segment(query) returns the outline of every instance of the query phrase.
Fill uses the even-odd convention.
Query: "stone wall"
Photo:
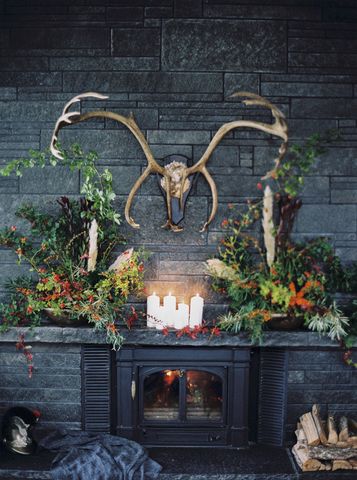
[[[341,352],[336,349],[322,346],[305,349],[290,349],[289,355],[288,391],[287,404],[286,439],[288,443],[295,443],[296,439],[295,435],[296,423],[301,415],[310,411],[313,404],[319,404],[319,409],[322,419],[326,419],[328,411],[332,411],[336,419],[344,415],[350,418],[357,419],[356,407],[357,401],[357,393],[356,389],[357,379],[357,369],[351,369],[344,361]],[[322,345],[328,345],[324,339]]]
[[[158,163],[171,154],[182,154],[197,162],[220,126],[230,121],[244,119],[272,122],[269,110],[259,107],[249,107],[229,97],[237,91],[250,91],[266,97],[283,111],[289,123],[291,143],[300,144],[314,132],[322,132],[331,127],[339,128],[345,140],[328,151],[327,155],[317,160],[301,192],[304,204],[299,213],[294,232],[296,237],[323,235],[330,237],[333,247],[345,263],[357,259],[357,149],[357,93],[356,32],[357,10],[354,0],[90,0],[33,1],[4,0],[0,5],[0,163],[27,156],[29,149],[42,150],[48,147],[55,123],[66,103],[74,96],[91,90],[109,96],[106,100],[84,100],[81,111],[105,109],[127,116],[131,110]],[[166,208],[154,175],[150,175],[134,198],[131,215],[142,227],[135,231],[123,221],[123,233],[130,234],[129,243],[135,246],[144,244],[152,252],[146,270],[147,294],[156,291],[161,297],[170,291],[185,302],[198,291],[205,299],[205,317],[210,320],[225,308],[224,299],[214,294],[202,263],[209,255],[217,253],[221,222],[230,215],[229,203],[243,209],[247,201],[261,198],[257,184],[272,165],[281,141],[257,130],[241,129],[229,133],[214,151],[207,164],[218,189],[218,212],[208,232],[199,232],[208,217],[212,201],[207,181],[200,175],[187,204],[183,233],[173,233],[160,227],[166,222]],[[127,196],[136,180],[146,167],[145,156],[133,135],[123,126],[111,120],[96,119],[62,130],[60,140],[66,145],[72,141],[100,153],[100,167],[108,166],[113,171],[118,212],[123,216]],[[78,347],[67,347],[65,357],[42,345],[35,348],[41,359],[35,366],[44,370],[35,378],[22,382],[20,374],[12,384],[10,373],[23,358],[7,345],[1,355],[2,373],[6,375],[6,394],[17,400],[16,387],[21,383],[21,398],[31,401],[32,392],[44,392],[44,402],[57,402],[62,394],[73,407],[62,406],[63,418],[75,423],[80,421],[78,390],[80,357]],[[13,224],[27,231],[13,213],[23,203],[39,206],[49,213],[54,212],[59,195],[80,195],[81,173],[47,165],[44,169],[24,171],[22,177],[0,177],[0,227]],[[319,384],[322,397],[328,384],[331,405],[341,405],[334,397],[344,377],[334,375],[340,371],[324,360],[315,364],[319,353],[306,352],[301,361],[292,353],[292,379],[289,392],[292,414],[296,405],[316,402],[316,396],[310,394]],[[3,284],[6,278],[26,272],[28,268],[14,266],[14,258],[8,251],[0,249],[0,297],[4,296]],[[327,375],[313,380],[313,365]],[[353,386],[356,378],[350,371],[348,383]]]
[[[16,406],[23,406],[32,410],[40,411],[41,418],[36,430],[35,438],[39,439],[57,428],[80,429],[82,417],[81,394],[81,346],[72,344],[38,343],[28,335],[26,344],[31,346],[31,352],[33,356],[34,368],[33,376],[29,379],[29,362],[21,352],[17,351],[13,343],[1,343],[0,348],[0,418],[10,408]],[[53,332],[48,328],[49,341],[53,343]]]
[[[356,259],[357,236],[356,207],[356,78],[356,29],[357,9],[353,1],[301,0],[193,0],[77,0],[21,2],[6,0],[0,5],[0,58],[2,74],[0,80],[0,135],[1,163],[28,155],[29,149],[42,150],[48,147],[55,123],[67,101],[80,93],[92,91],[108,95],[108,100],[87,100],[82,102],[82,110],[105,109],[128,116],[131,110],[158,163],[172,153],[182,154],[197,162],[220,126],[233,120],[246,119],[272,122],[270,112],[267,108],[246,106],[229,96],[238,91],[250,91],[266,97],[283,111],[289,122],[291,143],[301,143],[315,131],[322,132],[331,127],[338,127],[346,140],[317,161],[301,193],[304,203],[295,226],[296,236],[328,235],[335,250],[346,262]],[[134,198],[131,215],[142,227],[136,231],[123,221],[123,232],[129,234],[129,242],[134,245],[145,244],[152,252],[146,274],[147,293],[157,292],[162,296],[170,291],[185,302],[198,291],[205,298],[207,319],[222,311],[224,300],[213,293],[202,263],[209,255],[217,253],[221,222],[230,215],[229,202],[240,208],[260,196],[257,184],[272,165],[281,141],[262,132],[245,128],[232,131],[221,142],[207,163],[218,189],[218,211],[209,231],[199,232],[208,217],[211,206],[210,188],[201,174],[187,204],[183,233],[173,233],[160,227],[166,222],[165,202],[158,188],[155,175],[150,175]],[[60,140],[65,144],[75,140],[86,149],[94,149],[100,154],[100,166],[109,166],[113,172],[118,211],[123,216],[127,195],[146,164],[145,156],[134,136],[123,126],[109,119],[97,119],[62,130]],[[27,170],[22,177],[0,177],[0,224],[22,226],[12,214],[21,203],[31,203],[51,212],[56,208],[55,199],[64,194],[79,195],[81,179],[79,172],[71,173],[64,168],[47,166],[42,170]],[[7,251],[0,250],[1,286],[6,277],[27,271],[23,266],[14,269],[13,258]]]

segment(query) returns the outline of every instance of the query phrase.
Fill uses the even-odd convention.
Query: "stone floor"
[[[315,472],[302,472],[292,457],[290,448],[270,447],[253,445],[247,450],[240,450],[224,448],[155,447],[149,448],[149,456],[164,467],[157,480],[321,480],[357,480],[357,471]],[[28,456],[8,453],[2,446],[0,452],[0,480],[7,480],[13,479],[32,480],[52,479],[50,468],[51,463],[57,453],[45,451]]]

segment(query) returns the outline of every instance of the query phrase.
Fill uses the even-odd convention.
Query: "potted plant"
[[[30,236],[19,233],[14,225],[4,228],[0,233],[0,244],[14,251],[17,256],[17,263],[27,262],[32,277],[22,276],[7,281],[6,286],[9,292],[9,302],[0,306],[4,319],[0,329],[3,334],[13,326],[28,325],[32,328],[40,324],[44,311],[59,325],[79,324],[87,321],[94,324],[94,330],[106,330],[107,339],[114,349],[121,347],[123,338],[115,324],[118,314],[124,314],[129,294],[138,293],[143,290],[143,260],[148,256],[142,250],[136,251],[132,249],[113,255],[115,247],[121,244],[125,247],[125,239],[118,229],[121,223],[120,216],[112,206],[115,195],[113,189],[111,172],[105,168],[101,174],[95,165],[98,155],[92,151],[87,154],[76,143],[67,151],[61,150],[64,165],[83,170],[84,180],[81,192],[85,195],[79,199],[71,200],[64,196],[57,201],[59,205],[59,213],[55,216],[43,214],[34,206],[24,205],[16,210],[16,215],[31,224]],[[21,175],[20,167],[44,166],[46,153],[30,151],[32,157],[28,160],[15,160],[1,170],[1,175],[8,175],[13,171]],[[129,325],[137,315],[132,308]],[[53,165],[57,164],[57,159],[51,155],[50,161]]]
[[[244,213],[237,211],[238,219],[229,218],[223,221],[222,225],[225,235],[222,240],[223,246],[219,248],[220,258],[207,260],[208,272],[214,276],[213,287],[216,291],[225,294],[230,301],[230,312],[221,317],[218,325],[221,330],[248,331],[252,340],[262,342],[263,333],[269,324],[274,328],[296,328],[303,325],[312,330],[327,334],[333,339],[345,336],[349,321],[335,305],[332,296],[342,283],[348,286],[349,271],[341,265],[339,258],[334,254],[327,238],[317,238],[307,242],[292,241],[291,234],[297,211],[302,207],[302,200],[295,197],[303,181],[303,173],[307,173],[314,158],[324,153],[324,146],[339,138],[338,132],[329,131],[325,137],[315,133],[304,146],[294,147],[290,150],[298,154],[294,160],[284,164],[274,177],[278,184],[274,193],[268,185],[265,189],[263,199],[253,205],[248,200],[248,210]],[[260,247],[258,240],[249,232],[249,226],[261,217],[264,234],[264,248]],[[258,189],[263,188],[259,182]],[[230,207],[235,210],[231,203]]]

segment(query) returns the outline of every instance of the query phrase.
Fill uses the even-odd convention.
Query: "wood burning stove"
[[[146,445],[195,445],[230,446],[244,448],[248,447],[248,386],[250,349],[220,348],[178,348],[174,347],[166,348],[124,346],[116,355],[117,390],[115,402],[117,406],[116,434]]]

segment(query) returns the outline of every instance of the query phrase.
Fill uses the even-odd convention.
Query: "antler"
[[[209,220],[205,224],[201,232],[205,231],[214,218],[217,208],[218,201],[216,185],[206,169],[206,163],[213,151],[224,136],[231,130],[238,127],[249,127],[258,129],[277,136],[281,137],[284,141],[279,150],[280,155],[275,160],[275,165],[274,169],[266,174],[262,179],[270,178],[278,169],[282,159],[286,152],[289,138],[288,135],[288,126],[284,114],[272,104],[262,97],[252,93],[244,92],[240,92],[232,95],[231,97],[242,96],[248,96],[256,100],[243,100],[243,103],[250,105],[261,105],[269,107],[272,111],[273,116],[275,117],[276,121],[273,125],[261,123],[261,122],[243,120],[231,122],[224,125],[219,129],[210,143],[207,149],[199,161],[194,165],[184,171],[181,182],[181,195],[180,200],[182,209],[183,186],[186,179],[189,175],[200,171],[205,177],[211,188],[213,201],[212,208]]]
[[[142,183],[152,171],[157,172],[166,178],[167,192],[167,203],[169,222],[171,219],[171,208],[170,177],[168,172],[156,162],[142,133],[134,120],[132,111],[129,118],[107,111],[93,111],[80,114],[80,112],[68,112],[69,107],[76,102],[80,102],[81,98],[92,97],[104,99],[109,97],[92,92],[88,92],[77,96],[71,99],[64,108],[62,115],[57,121],[52,138],[50,148],[53,155],[58,158],[62,159],[60,151],[55,148],[55,144],[58,138],[58,133],[61,128],[67,124],[75,124],[94,117],[104,117],[114,119],[127,126],[132,132],[142,147],[148,161],[148,166],[135,183],[128,197],[125,209],[125,218],[130,225],[135,228],[140,228],[140,225],[135,223],[129,214],[132,201],[135,194]]]

